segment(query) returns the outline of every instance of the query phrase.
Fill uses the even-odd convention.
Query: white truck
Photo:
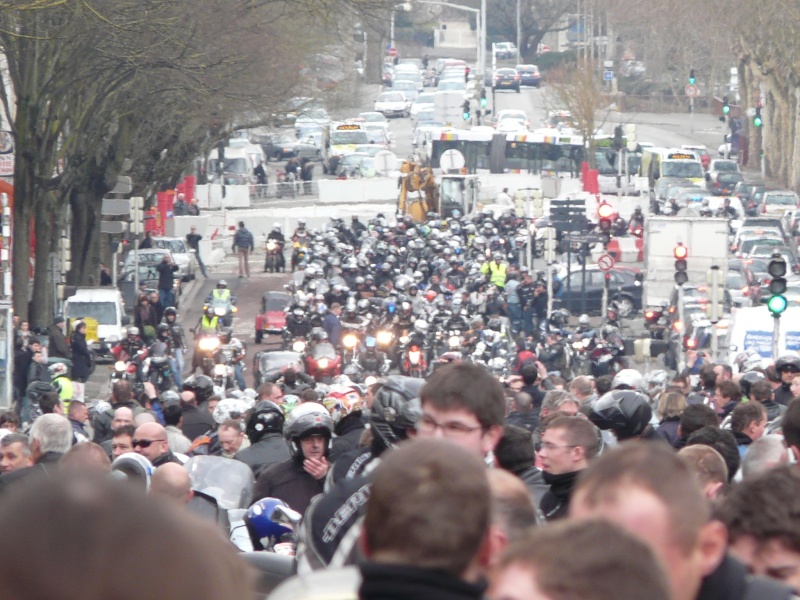
[[[682,217],[658,217],[652,216],[645,220],[644,247],[644,263],[645,273],[643,306],[656,306],[669,299],[675,287],[675,248],[680,242],[687,250],[687,263],[688,285],[703,286],[707,285],[707,274],[712,266],[718,266],[722,274],[721,281],[725,281],[728,266],[729,230],[727,219],[718,218]]]

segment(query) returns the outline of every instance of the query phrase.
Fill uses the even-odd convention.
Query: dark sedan
[[[732,195],[737,184],[743,181],[743,177],[741,173],[735,172],[718,172],[715,176],[710,176],[707,185],[708,190],[715,196],[728,196]]]
[[[267,155],[268,159],[279,160],[283,160],[294,157],[300,158],[319,159],[320,151],[314,143],[313,138],[309,137],[303,140],[298,140],[293,136],[288,134],[282,136],[273,143],[272,152]]]
[[[601,313],[603,291],[606,273],[595,267],[588,267],[585,273],[585,289],[582,284],[584,276],[580,269],[572,271],[568,281],[561,282],[561,288],[554,299],[555,303],[560,307],[568,309],[572,314],[579,314],[585,312],[591,314],[597,314]],[[614,268],[608,272],[609,278],[609,286],[608,299],[616,302],[619,308],[620,316],[627,317],[642,309],[642,293],[641,274],[637,269],[629,268]]]
[[[531,86],[539,88],[541,84],[541,75],[539,69],[536,65],[526,64],[528,65],[517,65],[515,68],[520,77],[520,84],[522,85]]]
[[[520,76],[516,70],[511,68],[502,68],[495,71],[493,89],[497,90],[506,89],[515,90],[518,94],[521,91]]]

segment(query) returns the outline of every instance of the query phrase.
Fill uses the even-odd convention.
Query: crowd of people
[[[662,372],[646,377],[631,369],[596,379],[580,375],[570,381],[551,375],[532,357],[504,382],[480,365],[463,362],[438,368],[427,380],[391,375],[365,388],[340,380],[321,393],[288,371],[261,386],[225,399],[202,374],[184,381],[182,393],[159,394],[150,385],[136,398],[128,381],[115,382],[110,399],[90,406],[76,399],[66,404],[53,392],[40,400],[41,416],[23,433],[16,413],[0,414],[0,535],[11,544],[23,523],[37,523],[11,561],[0,561],[0,588],[27,599],[43,583],[21,566],[12,585],[8,579],[28,548],[63,547],[52,538],[71,532],[70,517],[111,502],[137,503],[106,476],[119,458],[136,454],[154,468],[149,490],[138,506],[170,521],[169,527],[144,526],[136,533],[157,546],[166,534],[189,540],[204,531],[206,549],[188,549],[196,562],[147,565],[137,578],[192,586],[187,568],[203,571],[208,590],[230,585],[224,597],[248,598],[257,587],[229,544],[190,516],[194,492],[184,463],[189,456],[213,455],[245,463],[254,477],[253,508],[278,500],[303,515],[297,551],[297,575],[273,590],[269,598],[488,598],[495,600],[650,597],[677,600],[740,598],[792,598],[800,589],[800,533],[795,522],[800,496],[800,399],[796,399],[800,358],[788,354],[766,368],[736,374],[726,365],[705,363],[669,378]],[[103,517],[79,522],[89,544],[111,543]],[[67,569],[72,552],[52,558]],[[90,556],[103,551],[93,546],[81,550]],[[103,479],[87,492],[85,481]],[[63,510],[49,512],[56,498]]]

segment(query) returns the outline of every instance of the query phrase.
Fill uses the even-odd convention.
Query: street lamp
[[[413,9],[409,2],[403,2],[405,3],[398,4],[392,7],[391,11],[390,20],[390,48],[395,48],[395,12],[400,11],[405,12],[409,12]]]
[[[476,15],[478,35],[478,44],[476,62],[478,68],[481,85],[484,80],[486,69],[486,41],[487,37],[486,26],[486,15],[487,9],[486,4],[486,0],[481,0],[481,8],[477,9],[452,3],[435,0],[413,0],[418,3],[442,6],[474,13]]]

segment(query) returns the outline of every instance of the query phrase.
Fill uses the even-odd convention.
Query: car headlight
[[[227,310],[223,307],[218,306],[214,308],[214,313],[216,316],[221,317],[225,315]]]
[[[353,350],[358,344],[358,337],[353,334],[348,334],[343,337],[342,342],[345,348]]]
[[[382,330],[377,333],[376,337],[378,344],[383,345],[387,345],[391,343],[393,335],[390,331]]]
[[[306,345],[305,342],[298,340],[293,343],[292,348],[294,352],[301,353],[305,350]]]
[[[221,364],[218,364],[214,366],[214,375],[217,376],[225,376],[227,372],[227,369],[225,365]]]
[[[219,345],[219,340],[214,337],[205,337],[199,341],[198,347],[199,345],[200,350],[207,351],[212,351],[216,349]]]

